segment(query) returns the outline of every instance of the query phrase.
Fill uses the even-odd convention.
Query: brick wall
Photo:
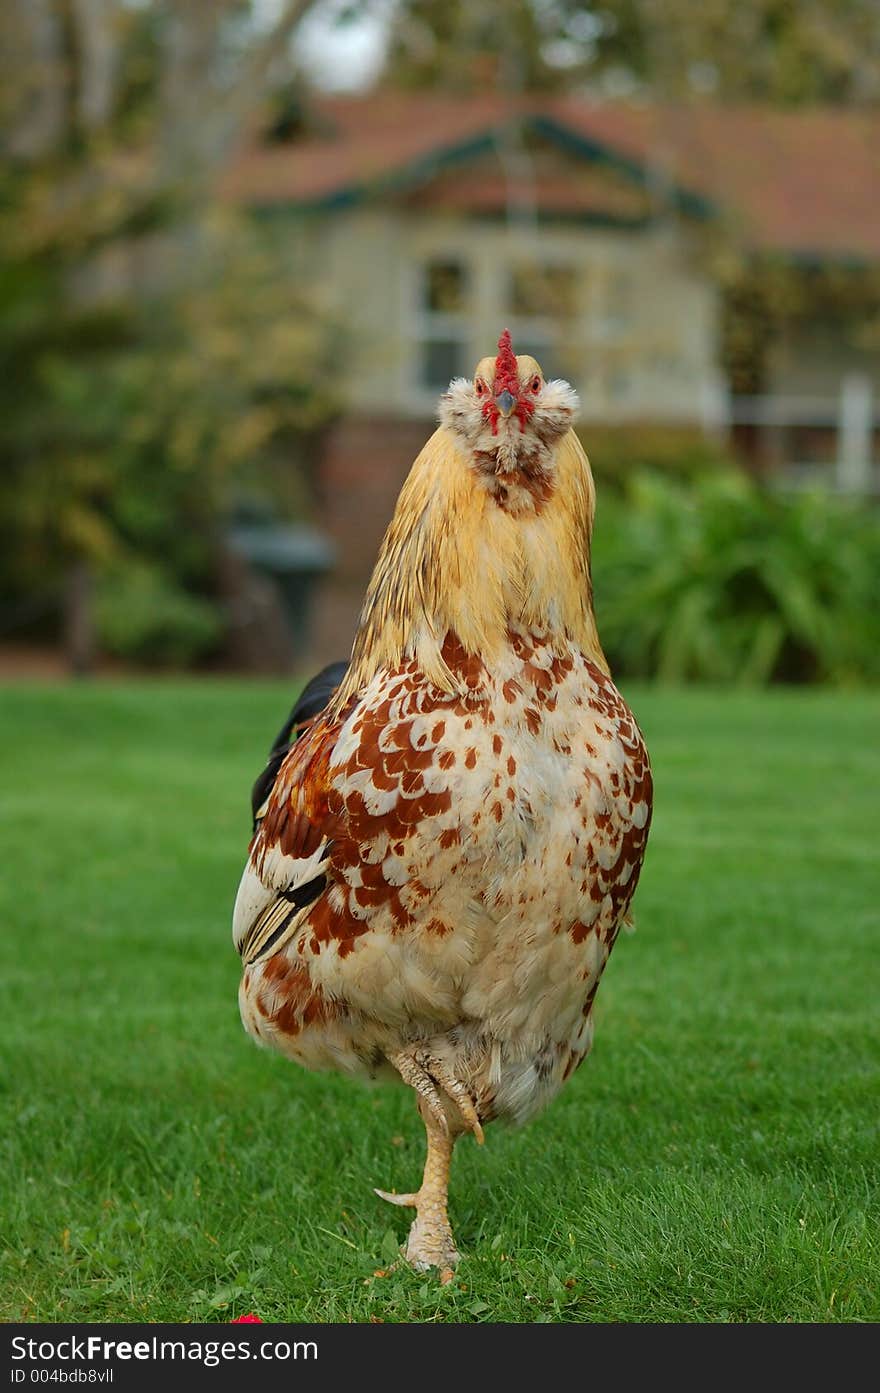
[[[366,586],[376,559],[379,545],[393,511],[400,488],[415,458],[435,427],[431,421],[381,417],[350,416],[338,423],[328,435],[319,468],[318,480],[319,502],[318,525],[327,533],[337,549],[337,566],[317,591],[311,627],[312,662],[321,664],[348,656]]]

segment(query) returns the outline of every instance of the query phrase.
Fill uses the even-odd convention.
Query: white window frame
[[[422,375],[423,351],[427,342],[454,339],[461,346],[461,374],[468,373],[468,352],[473,334],[473,293],[475,281],[475,270],[472,260],[458,248],[433,247],[423,249],[409,266],[410,284],[405,300],[409,308],[407,337],[412,347],[407,395],[410,406],[418,414],[434,414],[442,386],[427,386]],[[426,283],[428,269],[431,263],[445,263],[461,266],[464,280],[464,304],[461,311],[450,313],[429,310],[426,305]]]

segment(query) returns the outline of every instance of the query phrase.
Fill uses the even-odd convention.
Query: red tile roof
[[[511,187],[498,168],[475,175],[475,161],[492,159],[498,137],[523,122],[532,147],[544,143],[569,155],[569,176],[560,165],[536,175],[534,190],[540,212],[578,217],[606,209],[617,215],[634,215],[664,188],[692,213],[714,208],[737,227],[744,241],[753,248],[796,255],[880,260],[880,115],[835,109],[778,110],[699,104],[680,108],[593,102],[583,99],[528,99],[513,103],[496,94],[473,98],[382,92],[367,97],[323,99],[315,104],[316,132],[295,142],[246,148],[233,163],[222,182],[224,195],[236,201],[262,205],[290,203],[303,207],[338,206],[371,194],[403,193],[427,206],[441,205],[475,213],[503,210]],[[597,173],[608,178],[606,191],[598,188]]]

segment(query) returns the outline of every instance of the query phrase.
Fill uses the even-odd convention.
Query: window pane
[[[634,310],[634,289],[632,277],[623,271],[613,271],[607,278],[605,289],[605,319],[607,327],[615,329],[626,329],[632,325]]]
[[[422,345],[422,368],[421,379],[424,386],[432,390],[445,391],[453,377],[464,375],[462,345],[458,340],[441,338],[427,341]]]
[[[513,332],[514,349],[518,356],[528,355],[536,359],[540,366],[545,380],[549,380],[566,375],[561,370],[557,346],[546,338],[530,332],[527,327],[518,332]]]
[[[610,372],[607,377],[607,393],[610,399],[617,401],[621,401],[630,395],[632,383],[630,375],[625,371],[618,368]]]
[[[454,313],[463,309],[465,294],[465,272],[462,264],[450,261],[435,261],[428,264],[425,268],[424,292],[426,309],[433,312]]]
[[[550,266],[520,265],[513,268],[511,275],[510,300],[512,312],[516,315],[542,318],[563,319],[575,313],[576,279],[573,268],[564,266]]]

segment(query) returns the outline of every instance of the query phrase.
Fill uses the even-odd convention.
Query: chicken
[[[281,766],[290,749],[291,736],[298,739],[325,707],[343,679],[348,666],[343,660],[329,665],[307,683],[270,748],[266,766],[254,783],[251,794],[251,802],[254,834],[265,815],[266,805]]]
[[[590,552],[595,496],[590,466],[572,426],[578,398],[567,382],[545,380],[534,358],[514,355],[507,330],[471,379],[454,379],[440,403],[440,425],[419,455],[402,490],[370,583],[347,671],[339,664],[299,718],[295,709],[256,792],[258,823],[234,909],[234,939],[243,961],[239,1008],[248,1033],[309,1069],[332,1068],[365,1078],[396,1077],[413,1089],[427,1135],[423,1182],[413,1194],[376,1193],[416,1211],[404,1253],[412,1266],[450,1273],[458,1257],[446,1208],[450,1166],[455,1140],[470,1131],[479,1143],[490,1120],[523,1123],[548,1104],[591,1048],[595,991],[637,885],[650,824],[653,788],[647,752],[634,718],[610,679],[593,615]],[[300,725],[299,736],[285,754],[290,725]]]

